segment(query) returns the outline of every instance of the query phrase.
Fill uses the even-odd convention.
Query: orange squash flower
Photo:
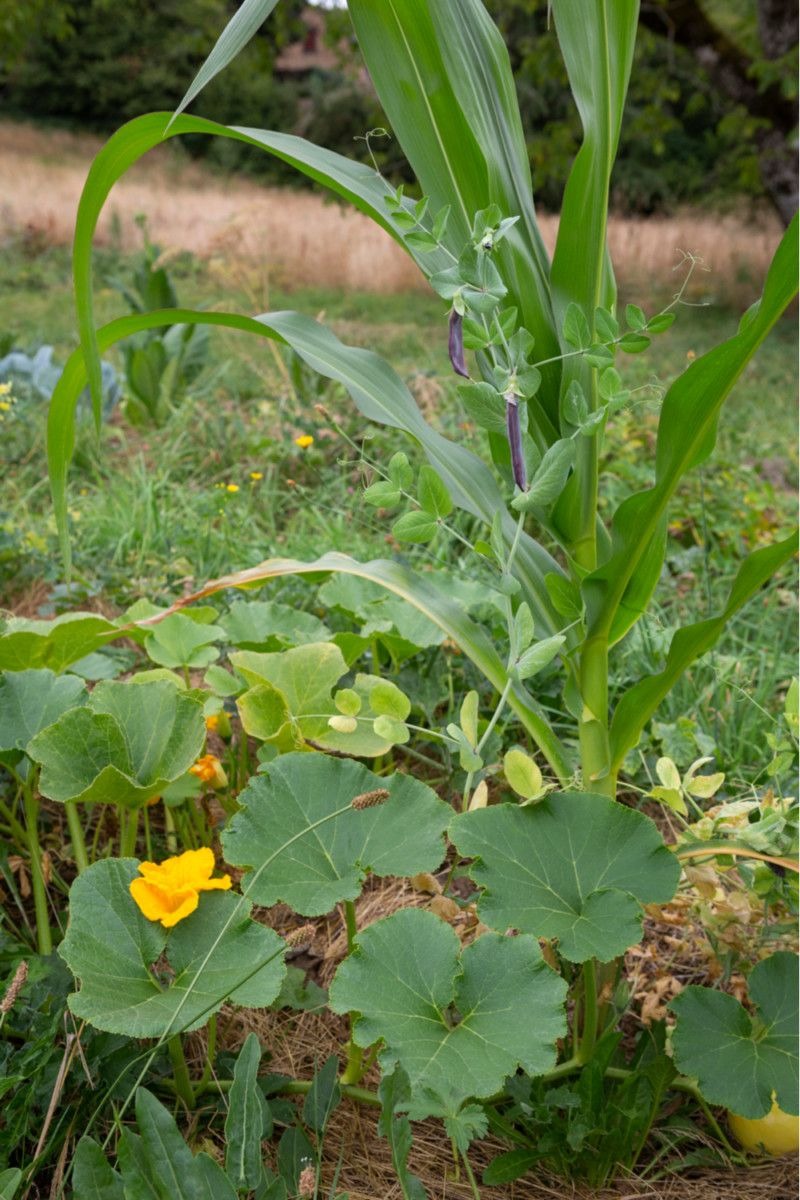
[[[189,768],[189,773],[193,774],[204,783],[210,784],[214,788],[218,790],[227,786],[228,780],[226,774],[218,757],[212,754],[206,754],[197,760],[195,764]]]
[[[138,867],[142,878],[135,878],[130,885],[130,892],[139,909],[148,920],[161,922],[164,927],[170,928],[195,911],[199,902],[199,892],[209,890],[229,890],[233,881],[227,874],[212,880],[211,874],[215,866],[213,851],[206,847],[198,850],[190,850],[159,863],[141,862]]]

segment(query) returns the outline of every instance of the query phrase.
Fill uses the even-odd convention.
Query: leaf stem
[[[181,1037],[179,1032],[168,1039],[167,1045],[172,1067],[176,1093],[189,1111],[193,1110],[195,1103],[195,1096],[185,1058]]]
[[[461,1156],[469,1183],[473,1194],[474,1200],[481,1200],[480,1193],[474,1174],[465,1151],[461,1151]]]
[[[79,874],[88,867],[89,862],[82,823],[77,808],[77,804],[73,802],[67,802],[65,806],[66,810],[67,823],[72,843],[73,855]]]
[[[591,1059],[597,1038],[598,1020],[597,995],[597,982],[596,963],[594,959],[589,959],[583,965],[582,973],[583,979],[583,1017],[581,1034],[577,1052],[578,1061],[582,1065],[586,1063]]]
[[[353,1033],[358,1014],[352,1011],[349,1015],[350,1029],[350,1038],[347,1045],[347,1059],[345,1069],[341,1077],[342,1084],[352,1085],[359,1083],[363,1075],[363,1051],[355,1042]],[[343,905],[347,938],[348,954],[353,952],[358,931],[355,905],[352,900],[345,900]]]
[[[23,802],[30,860],[31,877],[37,933],[37,946],[40,954],[49,955],[53,949],[50,925],[46,884],[42,867],[42,854],[38,834],[39,801],[34,794],[31,782],[26,780],[23,792]]]

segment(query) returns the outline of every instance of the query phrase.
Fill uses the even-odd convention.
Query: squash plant
[[[100,353],[131,335],[180,323],[226,327],[285,344],[312,369],[344,386],[363,415],[407,434],[428,457],[416,479],[401,455],[387,464],[366,501],[413,504],[394,524],[395,535],[412,543],[430,540],[458,508],[473,518],[475,554],[506,614],[507,645],[499,649],[460,604],[403,564],[327,554],[309,564],[280,558],[210,583],[192,599],[290,574],[333,572],[369,580],[411,604],[461,647],[498,693],[481,736],[476,704],[469,696],[449,734],[458,742],[466,780],[463,812],[450,823],[450,836],[479,890],[478,912],[490,930],[462,949],[451,931],[425,912],[398,912],[360,933],[347,918],[352,953],[339,969],[330,996],[334,1010],[354,1014],[346,1080],[358,1080],[363,1049],[379,1045],[386,1103],[414,1118],[440,1114],[460,1151],[487,1123],[477,1099],[492,1096],[518,1068],[547,1081],[591,1064],[613,1012],[614,960],[641,936],[642,904],[669,900],[678,884],[679,865],[647,818],[618,805],[617,780],[623,760],[674,683],[718,638],[726,623],[794,555],[795,537],[758,550],[744,558],[722,612],[675,632],[662,670],[611,696],[610,681],[618,646],[647,610],[664,565],[668,508],[684,476],[712,456],[722,404],[796,293],[797,219],[785,233],[758,298],[732,336],[692,363],[663,396],[651,485],[626,498],[605,523],[599,505],[603,433],[630,398],[618,365],[668,329],[680,298],[650,317],[634,304],[620,314],[606,241],[609,189],[632,60],[638,14],[637,0],[552,0],[553,22],[584,131],[567,183],[553,260],[548,259],[537,224],[529,166],[506,48],[480,0],[350,0],[348,7],[362,53],[392,128],[420,184],[417,201],[389,188],[377,171],[281,132],[223,126],[185,114],[187,104],[252,35],[277,0],[244,0],[175,114],[154,113],[133,120],[115,133],[93,163],[80,203],[74,245],[75,294],[81,340],[53,394],[48,423],[48,452],[55,507],[68,564],[66,478],[74,445],[76,401],[88,378],[98,423],[101,415]],[[484,458],[445,437],[425,419],[399,375],[374,353],[344,345],[320,324],[294,311],[258,315],[176,309],[135,314],[95,327],[91,245],[99,214],[114,183],[150,148],[187,133],[233,138],[274,154],[371,217],[408,252],[443,300],[442,329],[470,418],[486,432]],[[307,773],[353,774],[341,799],[364,790],[356,768],[289,753],[249,785],[222,841],[230,862],[248,868],[241,903],[283,899],[307,915],[353,899],[365,867],[410,870],[400,842],[363,828],[349,807],[318,813],[338,789],[304,790],[296,782]],[[690,989],[675,1002],[674,1086],[753,1118],[768,1112],[773,1094],[784,1111],[798,1112],[794,956],[776,955],[752,972],[754,1016],[713,989]],[[508,705],[558,785],[545,799],[534,760],[518,756],[508,767],[525,804],[484,807],[472,803],[483,774],[486,738]],[[560,738],[536,699],[534,675],[558,655],[563,667],[565,709],[574,721],[574,740]],[[542,961],[538,938],[549,939],[562,980]],[[573,1028],[563,1024],[566,982],[573,996]],[[404,1195],[419,1195],[397,1153]],[[98,864],[85,874],[129,870],[134,866]],[[81,920],[83,881],[79,880],[72,920]],[[202,956],[192,979],[202,988]],[[358,709],[338,714],[357,723]]]

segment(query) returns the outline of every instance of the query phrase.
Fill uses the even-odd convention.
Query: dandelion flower
[[[238,484],[232,483],[228,483],[226,486],[226,491],[229,493],[235,493],[239,492],[240,488]]]
[[[250,479],[254,481],[259,481],[263,479],[263,473],[259,471],[251,471],[250,474]]]
[[[299,448],[304,450],[309,448],[314,443],[314,437],[306,433],[295,438],[294,441]]]
[[[144,862],[139,864],[140,877],[130,883],[130,892],[139,909],[148,920],[159,921],[166,928],[170,928],[189,915],[198,907],[200,892],[210,890],[229,890],[232,882],[228,874],[212,880],[211,875],[215,867],[214,855],[210,848],[205,847],[198,850],[191,850],[160,863]]]

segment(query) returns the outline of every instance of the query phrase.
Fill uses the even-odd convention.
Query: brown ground
[[[140,239],[132,218],[146,212],[153,237],[166,248],[189,250],[207,259],[237,257],[262,263],[272,279],[285,287],[313,285],[391,293],[423,285],[418,270],[391,238],[364,216],[313,194],[260,186],[251,179],[214,173],[164,147],[150,153],[113,190],[100,223],[101,238],[108,239],[113,218],[118,219],[123,245],[138,246]],[[765,273],[781,233],[777,219],[768,213],[749,219],[689,213],[670,219],[610,218],[609,240],[616,271],[627,291],[652,293],[654,281],[663,281],[663,291],[673,291],[673,272],[683,250],[702,256],[710,273],[698,276],[696,294],[711,293],[720,301],[748,298]],[[21,233],[61,245],[71,240],[77,203],[89,164],[102,143],[95,137],[0,121],[0,237]],[[539,218],[545,242],[552,250],[558,218],[544,214]]]

